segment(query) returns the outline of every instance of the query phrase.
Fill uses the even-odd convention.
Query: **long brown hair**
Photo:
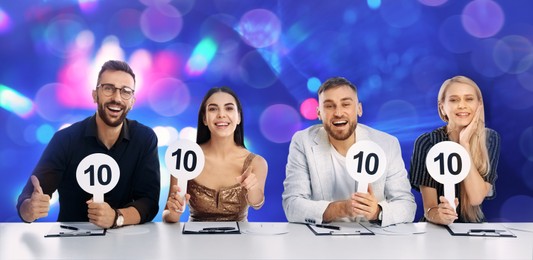
[[[242,108],[241,103],[236,94],[231,88],[227,87],[213,87],[206,93],[201,103],[198,114],[197,129],[197,136],[196,141],[198,145],[205,143],[211,139],[211,133],[208,127],[202,123],[205,118],[207,101],[213,94],[220,92],[226,93],[230,95],[235,99],[239,115],[241,118],[240,122],[237,126],[234,133],[234,141],[237,145],[245,148],[244,137],[244,117]]]
[[[488,174],[490,164],[486,142],[485,115],[483,110],[481,110],[480,115],[475,132],[470,139],[470,154],[473,164],[476,168],[481,176],[484,177]],[[469,85],[474,88],[481,105],[483,105],[483,98],[480,89],[476,83],[468,77],[462,76],[455,76],[445,81],[440,88],[438,95],[439,115],[444,122],[448,123],[449,119],[440,108],[445,100],[447,88],[454,83],[460,83]],[[460,187],[461,191],[460,196],[460,207],[465,220],[469,222],[478,222],[482,220],[484,216],[479,205],[472,205],[469,200],[465,191],[465,187],[464,182],[460,182]]]

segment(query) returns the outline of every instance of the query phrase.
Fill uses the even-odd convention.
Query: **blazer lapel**
[[[320,195],[322,196],[313,199],[331,200],[333,191],[332,190],[333,175],[332,168],[332,164],[333,166],[330,150],[330,146],[326,131],[322,128],[320,128],[317,133],[314,139],[315,144],[312,147],[313,154],[313,158],[316,167],[315,172],[318,176],[320,190],[315,193],[316,195]]]
[[[365,128],[366,126],[362,124],[358,124],[355,131],[356,133],[356,143],[357,141],[366,140],[370,140],[368,132],[369,131]]]

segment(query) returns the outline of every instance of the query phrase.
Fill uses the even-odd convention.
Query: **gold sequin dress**
[[[190,212],[190,221],[247,221],[248,205],[247,199],[246,197],[247,193],[246,189],[238,184],[232,186],[220,188],[218,191],[204,186],[198,183],[194,179],[189,181],[188,180],[187,192],[190,196],[189,204]],[[241,173],[242,173],[247,169],[256,155],[251,152],[246,158]]]

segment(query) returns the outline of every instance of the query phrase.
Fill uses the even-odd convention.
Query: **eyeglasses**
[[[120,95],[124,100],[128,100],[131,99],[134,94],[134,90],[128,87],[118,88],[111,84],[99,84],[101,85],[97,86],[101,88],[104,95],[109,97],[115,94],[115,93],[118,89],[120,91]]]

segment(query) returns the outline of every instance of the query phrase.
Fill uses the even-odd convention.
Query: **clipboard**
[[[241,234],[240,228],[238,222],[186,222],[183,227],[182,234],[195,234],[199,235],[206,234]]]
[[[317,236],[345,236],[368,235],[375,235],[373,232],[361,224],[353,222],[342,222],[344,223],[322,224],[314,224],[306,223],[307,227]]]
[[[105,236],[107,229],[103,229],[91,223],[59,223],[53,226],[50,230],[44,237],[73,237],[94,236]]]
[[[516,238],[516,235],[511,232],[511,231],[501,224],[497,223],[453,223],[446,226],[447,229],[452,236],[468,236],[491,237],[512,237]]]

